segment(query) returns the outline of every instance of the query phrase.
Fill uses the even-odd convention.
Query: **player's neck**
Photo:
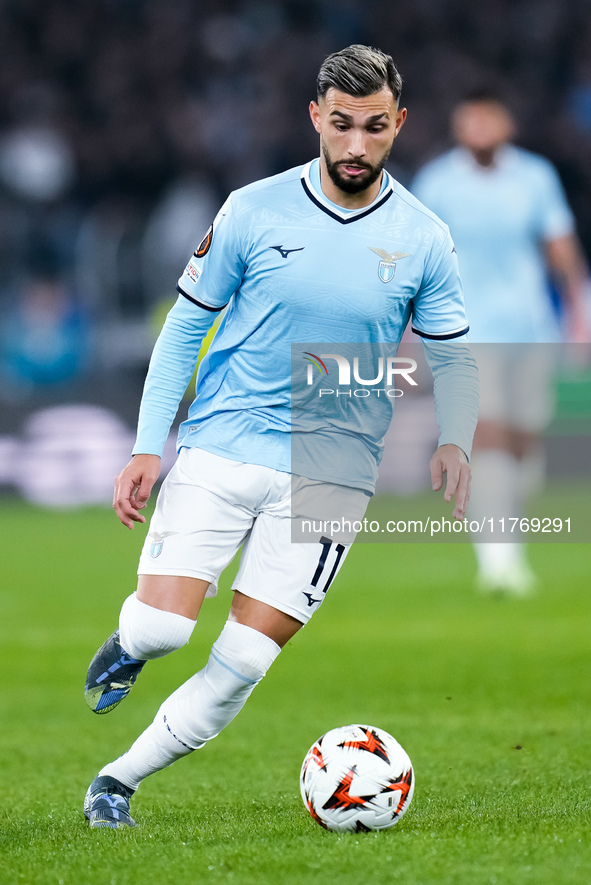
[[[493,148],[480,150],[471,149],[470,153],[477,165],[483,169],[494,169],[498,164],[498,160],[501,149],[497,147]]]
[[[327,198],[336,205],[346,209],[356,209],[363,208],[372,204],[379,194],[382,186],[383,178],[383,171],[375,182],[374,182],[366,189],[357,193],[353,194],[343,191],[334,183],[329,174],[323,156],[320,159],[320,182],[322,191]]]

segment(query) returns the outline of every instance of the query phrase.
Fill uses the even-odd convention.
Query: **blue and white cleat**
[[[98,714],[107,713],[120,703],[130,692],[146,661],[135,659],[125,652],[119,641],[119,631],[115,631],[96,653],[89,666],[85,688],[85,700],[92,711]]]
[[[112,777],[106,776],[97,776],[89,787],[85,797],[83,809],[85,816],[88,820],[90,828],[124,828],[137,826],[130,814],[129,800],[135,791],[127,787]]]

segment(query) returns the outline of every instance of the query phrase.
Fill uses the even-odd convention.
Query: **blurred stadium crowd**
[[[409,119],[393,155],[393,170],[404,183],[423,162],[446,147],[448,108],[466,89],[493,84],[512,102],[522,125],[521,143],[552,158],[562,175],[587,252],[591,254],[591,5],[588,0],[480,0],[364,0],[111,0],[0,0],[0,298],[5,315],[18,301],[39,312],[60,308],[67,313],[61,345],[71,355],[46,370],[47,380],[56,382],[79,369],[89,348],[83,325],[90,322],[107,333],[105,360],[126,364],[144,360],[151,341],[136,322],[148,316],[154,304],[171,292],[187,258],[230,188],[305,161],[317,151],[316,138],[306,114],[319,62],[329,52],[355,41],[378,45],[393,54],[404,77]]]
[[[306,114],[319,64],[328,53],[356,41],[376,45],[393,55],[402,73],[409,119],[391,157],[391,171],[406,184],[420,165],[447,147],[447,118],[452,103],[469,89],[494,86],[512,105],[521,124],[520,143],[549,157],[557,166],[574,209],[586,254],[591,256],[591,1],[581,0],[307,0],[0,0],[0,411],[5,423],[29,401],[62,402],[94,385],[93,402],[101,401],[100,384],[109,386],[111,398],[132,384],[134,409],[163,304],[173,298],[177,277],[230,189],[306,161],[317,152],[317,138]]]

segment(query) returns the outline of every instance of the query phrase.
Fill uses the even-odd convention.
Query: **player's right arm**
[[[132,529],[134,522],[144,523],[146,519],[139,511],[145,508],[152,489],[160,474],[161,459],[158,455],[144,454],[133,455],[131,460],[118,475],[115,480],[113,506],[120,520],[127,528]]]
[[[145,523],[145,518],[139,511],[145,508],[152,489],[159,476],[162,452],[180,403],[194,371],[203,338],[215,320],[216,312],[198,306],[181,295],[169,313],[153,351],[141,401],[138,424],[138,431],[132,459],[115,479],[113,506],[122,524],[131,529],[134,522]]]
[[[180,403],[195,369],[202,342],[220,312],[240,285],[244,266],[229,198],[188,264],[178,283],[179,297],[167,317],[152,354],[140,406],[137,437],[132,459],[116,478],[113,505],[121,522],[131,530],[134,522],[145,522],[145,518],[139,511],[145,507],[153,486],[159,477],[161,455]]]

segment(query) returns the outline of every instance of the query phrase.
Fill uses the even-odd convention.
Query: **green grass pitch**
[[[128,534],[109,510],[54,513],[3,500],[1,509],[0,712],[0,880],[6,885],[192,885],[196,883],[404,883],[408,885],[528,885],[588,883],[591,868],[589,619],[591,602],[589,545],[532,545],[531,558],[542,579],[539,593],[533,599],[503,601],[479,598],[472,589],[473,563],[469,546],[454,544],[357,545],[317,618],[289,644],[237,720],[211,745],[148,779],[134,797],[132,810],[141,827],[130,831],[89,831],[81,810],[84,791],[100,766],[128,748],[168,693],[203,665],[229,609],[229,574],[217,599],[207,602],[189,647],[147,666],[130,698],[109,716],[95,716],[85,707],[82,692],[88,660],[115,624],[121,600],[133,589],[136,560],[144,529]],[[339,836],[320,829],[307,814],[299,798],[298,771],[308,747],[324,730],[354,721],[390,730],[408,751],[415,767],[417,789],[407,816],[388,833]]]

